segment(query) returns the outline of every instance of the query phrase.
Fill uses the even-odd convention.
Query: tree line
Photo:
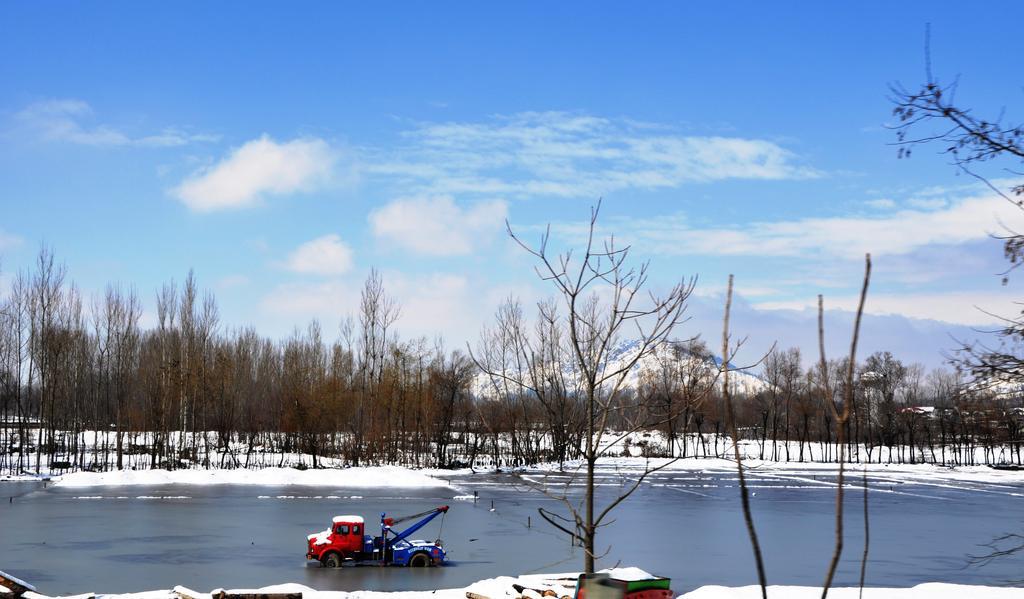
[[[800,348],[776,349],[765,356],[760,374],[765,386],[754,394],[740,395],[735,407],[739,439],[745,441],[747,457],[777,461],[835,461],[838,421],[828,404],[829,396],[840,408],[849,403],[849,416],[843,424],[848,459],[855,462],[924,463],[955,465],[1022,463],[1021,448],[1024,438],[1024,404],[1019,388],[966,379],[960,371],[938,368],[928,372],[919,364],[905,364],[886,350],[874,353],[853,367],[852,387],[847,394],[849,359],[828,360],[824,382],[819,365],[804,368]],[[676,418],[663,427],[670,455],[718,455],[708,440],[724,433],[725,419],[719,393],[704,395],[694,389],[701,376],[709,387],[717,375],[717,369],[706,366],[713,358],[704,344],[693,342],[673,349],[704,356],[703,361],[669,361],[649,379],[651,387],[640,392],[654,394],[668,410],[674,403],[684,406]]]
[[[134,289],[112,284],[98,297],[85,298],[49,249],[42,248],[31,269],[15,274],[0,307],[0,472],[15,473],[70,469],[189,468],[390,464],[442,467],[465,465],[513,466],[596,456],[587,408],[603,390],[605,371],[581,372],[571,352],[597,349],[572,338],[559,302],[541,302],[532,314],[513,298],[503,303],[472,349],[449,349],[441,340],[401,339],[396,332],[401,310],[375,271],[365,280],[357,313],[343,317],[336,333],[326,333],[316,320],[281,341],[263,337],[253,328],[225,328],[213,293],[201,292],[191,272],[180,285],[169,281],[156,292],[154,325],[141,327],[142,301]],[[906,365],[885,351],[857,365],[849,419],[844,423],[850,461],[959,464],[1020,462],[1024,420],[1019,397],[966,383],[956,372]],[[645,338],[643,358],[614,376],[637,371],[632,387],[617,379],[598,426],[647,435],[613,435],[602,441],[633,455],[677,457],[725,456],[728,448],[719,363],[701,340],[676,341],[666,337]],[[836,419],[825,402],[819,367],[804,368],[799,348],[772,351],[763,362],[760,389],[734,396],[737,433],[749,457],[772,460],[836,461]],[[842,381],[847,364],[840,360],[828,363],[834,381]],[[604,353],[631,340],[617,336],[601,339]],[[674,311],[682,307],[690,291],[685,284],[674,293]],[[829,391],[840,405],[846,389],[836,384]]]

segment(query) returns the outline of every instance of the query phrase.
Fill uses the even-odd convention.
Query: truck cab
[[[353,515],[334,516],[330,528],[307,536],[307,558],[322,561],[326,566],[329,559],[331,567],[337,567],[347,560],[359,559],[362,555],[368,535],[365,535],[365,524],[362,517]]]
[[[364,541],[364,521],[362,517],[351,515],[333,517],[332,523],[332,536],[333,545],[339,550],[347,554],[354,554],[363,551]]]

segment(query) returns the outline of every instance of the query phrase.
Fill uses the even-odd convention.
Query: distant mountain
[[[683,344],[665,343],[658,350],[643,357],[629,370],[623,382],[622,388],[636,391],[644,381],[657,377],[665,369],[675,377],[697,376],[714,378],[722,363],[721,357],[711,355],[700,355],[688,352]],[[769,388],[768,383],[755,374],[730,369],[729,378],[730,388],[735,395],[752,395]],[[635,359],[641,349],[639,340],[628,340],[620,343],[609,352],[605,367],[605,372],[613,372],[623,368]],[[481,373],[475,377],[471,387],[473,394],[479,397],[488,397],[494,394],[493,386],[487,374]],[[562,371],[562,376],[568,381],[575,380],[571,365],[566,365]],[[719,375],[715,385],[721,390],[723,380]]]

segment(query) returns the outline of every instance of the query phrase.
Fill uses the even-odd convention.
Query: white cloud
[[[531,112],[499,117],[483,123],[426,123],[404,134],[411,143],[395,156],[382,156],[367,168],[371,173],[401,180],[401,184],[426,193],[456,194],[463,193],[524,197],[537,195],[592,198],[618,190],[672,188],[686,183],[736,179],[799,179],[819,176],[818,172],[801,164],[795,154],[771,141],[736,137],[679,135],[669,127],[558,112]]]
[[[220,278],[215,283],[215,288],[222,291],[246,286],[250,283],[249,277],[241,274],[231,274]]]
[[[0,229],[0,250],[2,250],[18,246],[22,243],[22,239],[18,236],[13,234],[7,233]]]
[[[479,202],[466,209],[459,207],[450,196],[435,196],[398,199],[372,212],[369,219],[374,235],[386,242],[425,255],[444,256],[469,254],[477,246],[493,238],[501,228],[507,214],[507,204],[499,200]]]
[[[888,210],[896,207],[896,203],[892,199],[884,198],[875,199],[866,201],[865,204],[870,207],[882,210]]]
[[[916,208],[927,210],[934,210],[946,207],[948,203],[944,198],[912,198],[907,201],[908,204]]]
[[[742,287],[735,290],[735,295],[746,298],[755,297],[765,297],[778,295],[782,292],[776,287],[749,285],[744,284]],[[711,284],[712,285],[704,284],[696,286],[691,294],[695,297],[720,299],[725,297],[726,290],[725,285]]]
[[[266,134],[233,150],[230,155],[211,167],[199,170],[171,192],[193,210],[203,212],[248,206],[267,195],[279,195],[312,190],[329,178],[334,161],[333,152],[324,140],[313,138],[303,138],[281,143],[276,142]]]
[[[312,240],[302,244],[289,255],[286,265],[288,269],[294,272],[324,275],[333,275],[344,274],[350,270],[353,262],[352,257],[353,253],[351,247],[342,241],[338,234],[330,234]]]
[[[215,141],[218,137],[204,134],[193,134],[174,128],[166,128],[158,133],[135,136],[130,135],[117,128],[103,124],[88,125],[87,121],[93,118],[93,111],[89,104],[83,101],[74,99],[58,99],[36,102],[26,107],[15,115],[17,122],[45,141],[61,142],[92,146],[123,146],[168,147],[183,146],[191,143]]]
[[[1000,317],[1014,317],[1020,312],[1019,299],[1009,288],[1001,292],[983,291],[954,291],[887,293],[869,293],[865,303],[865,313],[882,316],[893,315],[916,319],[929,319],[959,325],[984,326],[1000,324]],[[760,310],[817,310],[817,302],[815,298],[804,300],[761,302],[754,303],[754,307]],[[855,312],[859,301],[859,295],[849,295],[830,297],[825,295],[825,309]]]
[[[835,216],[749,223],[741,226],[705,227],[692,225],[684,215],[677,214],[654,218],[611,218],[608,226],[624,238],[648,251],[670,255],[774,256],[809,258],[822,257],[861,258],[868,251],[874,255],[902,255],[932,244],[956,245],[988,238],[997,231],[999,222],[1012,223],[1022,220],[1021,210],[1002,198],[990,194],[966,198],[938,210],[900,210],[877,216]],[[556,227],[562,234],[579,236],[583,230],[578,224],[566,223]]]
[[[404,339],[424,336],[430,339],[442,335],[451,349],[462,347],[466,341],[475,342],[484,323],[490,320],[499,298],[477,286],[465,276],[451,273],[438,273],[414,275],[390,271],[381,274],[386,293],[397,300],[400,307],[400,316],[394,328]],[[280,285],[272,289],[260,302],[260,308],[266,317],[263,321],[273,327],[275,323],[280,323],[279,334],[285,334],[295,325],[313,318],[319,319],[329,332],[347,315],[355,315],[358,309],[363,281],[347,278],[314,283],[293,283]]]
[[[920,362],[929,367],[939,367],[945,364],[944,353],[949,354],[958,347],[957,340],[969,342],[984,336],[973,327],[934,320],[923,320],[926,316],[887,315],[884,311],[870,311],[863,317],[858,348],[858,361],[876,351],[889,350],[906,363]],[[741,297],[735,298],[729,326],[746,341],[737,359],[737,363],[753,363],[763,356],[775,342],[779,348],[797,347],[802,350],[804,367],[812,367],[818,359],[818,336],[816,302],[814,298],[777,309],[763,309],[761,304],[751,305]],[[837,298],[826,295],[825,330],[826,356],[832,358],[848,355],[854,316],[846,304],[840,304]],[[699,334],[712,345],[721,335],[722,302],[704,298],[693,298],[688,309],[689,320],[677,333],[681,337]],[[869,293],[868,302],[870,307],[873,295]]]
[[[292,326],[300,324],[299,320],[317,318],[326,323],[337,323],[347,314],[354,314],[359,302],[360,281],[349,281],[331,280],[320,283],[289,283],[278,285],[261,299],[260,306],[264,312],[283,319],[286,330]]]

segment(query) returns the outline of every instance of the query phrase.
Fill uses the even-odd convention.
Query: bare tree
[[[103,325],[107,338],[107,357],[109,377],[108,387],[112,390],[116,433],[116,468],[124,469],[124,440],[125,430],[130,426],[126,421],[129,399],[135,379],[137,351],[140,337],[138,322],[141,315],[141,306],[133,289],[125,292],[116,286],[108,286],[106,293],[103,316],[104,321]]]
[[[375,269],[369,274],[362,291],[360,309],[358,317],[359,325],[358,351],[359,355],[358,376],[361,393],[356,405],[356,416],[353,428],[353,459],[356,465],[359,464],[364,445],[364,436],[368,423],[373,421],[371,412],[378,397],[383,379],[388,345],[391,341],[392,327],[399,317],[400,309],[395,300],[386,294],[380,273]]]
[[[776,449],[776,443],[779,438],[778,427],[782,419],[784,448],[787,462],[790,458],[790,450],[789,445],[791,429],[790,418],[792,411],[792,403],[800,391],[799,387],[803,375],[801,367],[801,356],[798,348],[791,348],[787,350],[777,349],[768,354],[764,362],[763,373],[768,383],[767,395],[771,398],[772,428],[772,460],[778,460],[780,456]],[[780,416],[780,407],[782,412]]]
[[[66,269],[63,265],[57,265],[52,250],[44,246],[37,255],[35,272],[32,279],[29,303],[30,335],[29,389],[31,393],[33,372],[37,374],[39,383],[38,397],[39,407],[39,421],[35,469],[38,474],[41,469],[41,459],[44,448],[52,456],[55,432],[54,423],[56,397],[54,387],[58,372],[57,362],[63,347],[59,337],[58,315],[64,298]],[[48,423],[48,429],[43,429],[44,423]]]
[[[550,228],[542,235],[538,246],[528,245],[508,227],[510,238],[537,260],[536,272],[541,279],[553,287],[562,312],[559,316],[542,309],[550,325],[557,325],[562,332],[567,356],[561,366],[568,369],[577,381],[584,412],[583,465],[585,480],[583,502],[577,503],[564,496],[560,497],[569,513],[563,520],[575,526],[584,548],[584,570],[590,574],[595,570],[597,532],[611,511],[630,496],[651,473],[669,465],[668,461],[656,466],[648,465],[605,504],[598,507],[595,492],[595,468],[598,460],[630,434],[651,423],[647,406],[638,406],[626,411],[622,396],[623,383],[635,366],[665,343],[682,319],[686,302],[693,288],[693,280],[677,282],[663,297],[647,291],[648,264],[633,265],[629,260],[630,247],[617,247],[613,237],[600,244],[596,239],[596,229],[600,208],[600,202],[591,212],[586,242],[580,255],[572,251],[556,254],[549,248]],[[524,372],[488,370],[486,362],[473,358],[488,376],[507,379],[515,385],[530,389],[531,382]],[[632,337],[628,350],[615,357],[625,334]],[[609,425],[614,419],[620,423],[620,432],[610,434]]]

